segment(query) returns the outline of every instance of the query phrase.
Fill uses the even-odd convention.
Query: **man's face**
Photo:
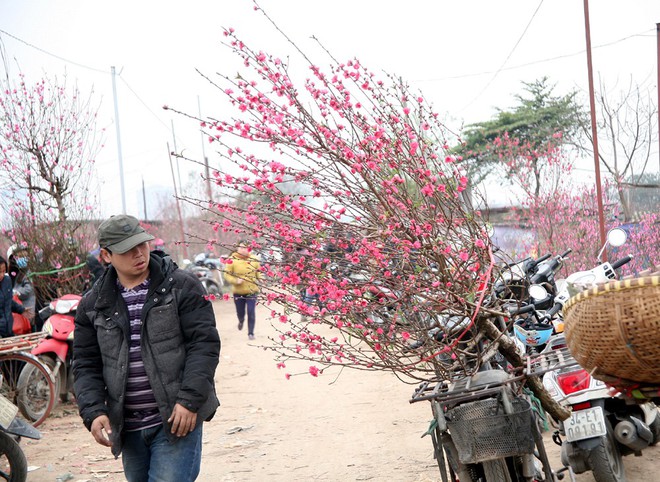
[[[147,241],[136,246],[125,253],[119,254],[110,252],[103,248],[101,250],[101,256],[104,261],[111,264],[120,274],[131,277],[138,277],[142,275],[148,270],[149,256],[149,246]]]

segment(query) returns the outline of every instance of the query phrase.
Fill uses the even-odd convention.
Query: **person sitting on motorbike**
[[[26,244],[14,244],[7,250],[8,274],[12,281],[12,287],[15,294],[17,294],[20,301],[27,311],[25,315],[32,323],[34,317],[36,300],[36,296],[33,285],[29,278],[28,263],[28,252]]]
[[[13,300],[12,281],[7,271],[8,265],[6,260],[0,256],[0,337],[9,337],[14,335],[13,330],[13,318],[12,313],[29,314],[27,308]]]

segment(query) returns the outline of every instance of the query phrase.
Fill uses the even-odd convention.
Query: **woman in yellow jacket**
[[[259,290],[258,282],[261,278],[260,263],[257,257],[249,253],[251,249],[247,241],[241,240],[237,245],[237,249],[230,257],[231,262],[226,264],[224,270],[224,277],[226,282],[230,284],[234,299],[238,320],[238,330],[242,330],[244,323],[246,311],[247,311],[248,331],[248,336],[250,340],[255,340],[254,331],[256,319],[255,313],[257,297]]]

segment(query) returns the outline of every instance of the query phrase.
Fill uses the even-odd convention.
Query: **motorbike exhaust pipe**
[[[619,422],[614,429],[614,434],[617,441],[635,451],[639,451],[647,447],[653,441],[653,435],[650,429],[642,422],[634,417],[630,417],[630,419]]]

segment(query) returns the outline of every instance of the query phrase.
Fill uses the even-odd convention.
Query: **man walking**
[[[211,304],[205,297],[204,288],[194,275],[178,268],[169,257],[150,255],[149,241],[153,239],[132,216],[116,215],[102,223],[98,231],[101,259],[110,266],[78,306],[75,325],[73,374],[76,397],[81,417],[97,443],[109,447],[117,458],[121,452],[125,476],[129,482],[155,482],[194,481],[198,476],[201,462],[202,424],[212,418],[219,404],[215,393],[214,374],[219,359],[220,341]]]

